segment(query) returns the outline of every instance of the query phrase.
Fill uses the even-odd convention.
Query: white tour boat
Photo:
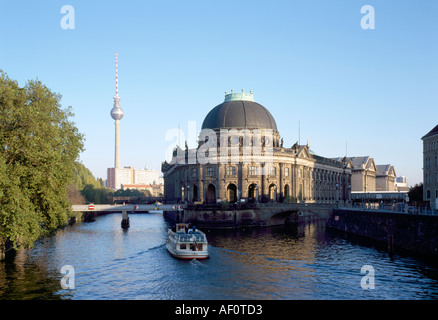
[[[184,259],[203,259],[208,258],[208,244],[207,239],[205,233],[194,227],[190,228],[188,224],[182,223],[178,223],[173,229],[169,229],[166,244],[167,249],[174,257]]]

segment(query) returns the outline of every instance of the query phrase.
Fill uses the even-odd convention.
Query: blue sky
[[[86,135],[85,150],[80,159],[98,177],[106,178],[106,168],[114,166],[114,122],[110,116],[115,90],[115,51],[119,59],[119,94],[125,115],[121,122],[121,165],[159,170],[171,141],[165,141],[166,132],[179,127],[187,134],[188,121],[195,121],[199,130],[205,115],[224,100],[224,91],[253,91],[255,100],[270,110],[287,147],[298,141],[299,122],[301,143],[309,141],[311,149],[318,154],[327,157],[345,156],[347,146],[347,156],[372,156],[377,164],[393,164],[397,174],[407,176],[411,185],[422,181],[422,137],[438,123],[438,2],[430,0],[408,0],[256,1],[161,0],[157,1],[46,1],[0,0],[0,68],[23,86],[28,79],[38,78],[52,90],[61,94],[63,107],[73,106],[77,128]],[[359,11],[363,5],[372,5],[375,11],[375,29],[362,30],[360,22],[364,14]],[[75,11],[75,30],[61,28],[61,7],[71,4]]]

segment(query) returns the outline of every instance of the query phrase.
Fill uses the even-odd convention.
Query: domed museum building
[[[186,142],[184,150],[178,147],[173,151],[172,161],[161,164],[164,177],[164,200],[169,203],[182,202],[208,204],[226,201],[230,203],[239,202],[292,202],[327,203],[346,202],[350,200],[351,178],[351,163],[345,159],[339,161],[315,155],[309,149],[309,145],[300,145],[296,143],[290,147],[285,147],[274,118],[267,108],[254,101],[253,93],[225,93],[225,100],[210,111],[204,119],[199,136],[197,148],[189,149]]]

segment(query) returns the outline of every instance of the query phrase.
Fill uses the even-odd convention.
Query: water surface
[[[438,267],[413,257],[396,255],[391,258],[385,251],[370,245],[346,239],[343,235],[328,231],[322,222],[311,223],[297,227],[251,228],[240,230],[205,230],[210,244],[210,258],[202,261],[193,260],[189,261],[178,260],[169,255],[165,246],[168,225],[161,212],[147,214],[130,214],[130,228],[126,232],[120,228],[121,214],[116,213],[99,217],[93,223],[79,223],[61,230],[54,236],[38,241],[32,251],[19,252],[0,263],[0,299],[101,299],[160,300],[181,299],[185,300],[198,299],[348,299],[438,299]],[[375,270],[375,289],[365,291],[361,286],[361,267],[370,264]],[[60,281],[65,275],[60,272],[64,264],[74,267],[74,289],[62,289]]]

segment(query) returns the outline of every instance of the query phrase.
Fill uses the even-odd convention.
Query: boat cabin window
[[[185,250],[186,248],[186,244],[180,244],[180,248],[181,250]]]
[[[176,232],[178,232],[187,233],[188,229],[188,224],[177,224],[176,227]]]

